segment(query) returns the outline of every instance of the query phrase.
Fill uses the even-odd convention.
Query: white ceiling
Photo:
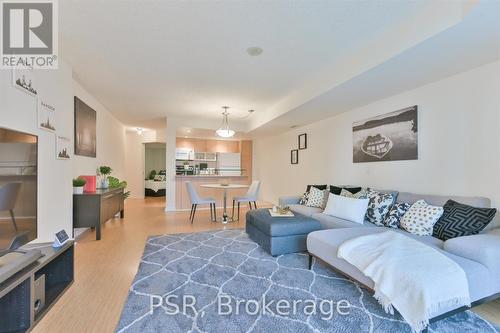
[[[429,38],[461,22],[464,16],[474,3],[454,1],[291,1],[285,0],[263,1],[206,1],[202,2],[150,0],[65,0],[60,2],[61,55],[73,68],[75,78],[124,123],[130,126],[152,127],[167,116],[220,121],[221,105],[230,105],[232,123],[247,124],[247,129],[287,127],[287,123],[297,119],[282,120],[287,116],[300,118],[300,107],[326,94],[412,48]],[[265,50],[261,56],[251,57],[244,51],[251,46],[260,46]],[[319,119],[330,114],[324,103],[321,113],[316,114],[311,119]],[[442,52],[441,45],[436,44],[424,56],[433,58],[433,51]],[[255,114],[248,118],[247,109],[256,109]],[[376,86],[383,93],[385,84]]]

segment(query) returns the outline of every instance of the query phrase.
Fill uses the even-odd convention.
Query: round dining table
[[[227,210],[227,191],[233,189],[249,188],[249,185],[241,184],[201,184],[200,187],[212,189],[223,190],[223,215],[221,219],[219,220],[224,224],[226,224],[232,222],[236,222],[236,220],[234,220],[230,217],[228,217]]]

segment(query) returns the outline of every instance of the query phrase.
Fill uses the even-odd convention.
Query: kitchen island
[[[216,206],[220,209],[223,205],[223,193],[220,191],[201,187],[202,184],[218,184],[225,183],[251,185],[251,177],[247,176],[232,176],[210,175],[176,175],[176,209],[181,210],[189,210],[191,207],[191,202],[188,195],[185,183],[187,181],[191,181],[201,197],[213,197],[216,201]],[[230,194],[229,192],[228,203],[231,206],[233,196],[243,196],[247,191],[246,187],[241,189],[233,189]],[[199,208],[205,208],[204,206]]]

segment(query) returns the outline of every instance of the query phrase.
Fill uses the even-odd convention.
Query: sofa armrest
[[[487,233],[489,234],[482,234],[459,237],[447,240],[444,244],[444,250],[455,255],[463,257],[480,263],[485,266],[500,278],[500,236],[496,234]]]
[[[299,195],[300,196],[294,195],[296,196],[288,196],[280,197],[279,200],[279,205],[282,206],[286,206],[294,204],[299,204],[300,200],[303,197]]]

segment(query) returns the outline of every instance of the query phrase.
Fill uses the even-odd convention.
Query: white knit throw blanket
[[[337,255],[357,268],[374,281],[374,296],[387,312],[393,314],[393,307],[397,309],[402,316],[415,332],[419,332],[426,328],[432,316],[442,310],[464,306],[470,306],[470,300],[468,282],[465,272],[459,265],[438,250],[404,235],[391,231],[359,237],[346,241],[339,247]]]

